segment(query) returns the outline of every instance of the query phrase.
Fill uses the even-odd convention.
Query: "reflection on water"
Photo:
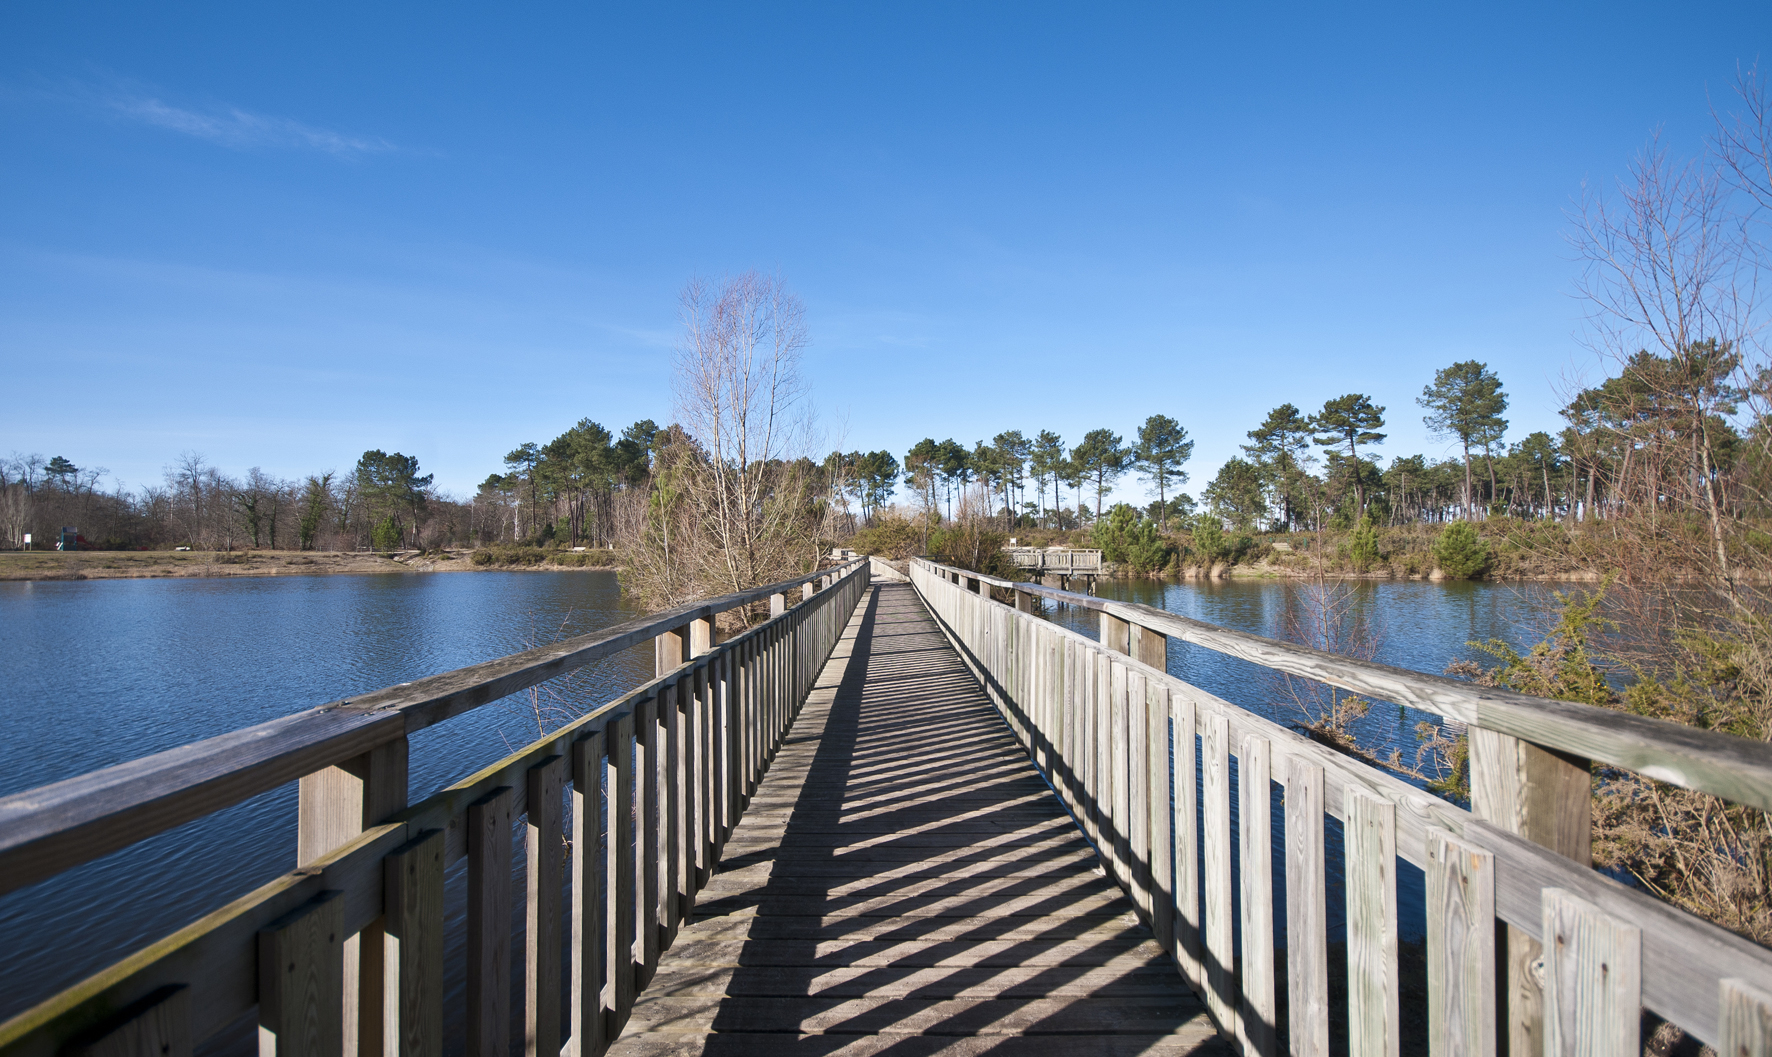
[[[0,796],[366,692],[632,619],[612,572],[462,574],[0,583],[0,625],[6,636],[0,655]],[[0,1019],[22,1009],[294,867],[295,787],[291,784],[0,900]],[[520,695],[420,732],[412,738],[410,796],[420,799],[537,737],[529,698]],[[607,700],[651,676],[650,651],[634,650],[583,670],[568,688],[572,704]]]

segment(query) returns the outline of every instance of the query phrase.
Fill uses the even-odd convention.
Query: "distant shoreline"
[[[412,573],[509,571],[554,572],[618,571],[616,566],[516,565],[476,565],[470,560],[471,550],[452,550],[445,559],[415,551],[393,553],[270,551],[222,552],[168,551],[16,551],[0,553],[0,582],[162,578],[206,578],[408,574]]]

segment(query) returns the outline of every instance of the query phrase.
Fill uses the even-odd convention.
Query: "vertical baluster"
[[[388,1017],[383,1036],[392,1042],[388,1057],[441,1057],[443,1046],[443,934],[444,836],[441,830],[431,830],[391,853],[383,860],[388,982],[384,1005]]]
[[[191,988],[185,985],[168,985],[158,989],[120,1012],[121,1021],[113,1024],[101,1036],[78,1043],[71,1043],[61,1052],[68,1057],[192,1057],[194,1047],[191,1022]]]
[[[468,807],[466,833],[468,902],[466,931],[467,967],[466,1050],[468,1057],[508,1057],[510,1046],[511,936],[513,791],[509,786],[496,789]]]
[[[633,746],[635,719],[630,713],[608,726],[606,787],[608,799],[607,876],[606,888],[610,899],[605,911],[609,938],[609,963],[604,974],[610,989],[608,1004],[611,1011],[608,1038],[617,1038],[630,1013],[636,993],[633,954],[635,934],[635,895],[636,883],[634,845],[635,840]]]
[[[343,954],[344,901],[342,892],[328,891],[258,932],[259,1057],[338,1057],[342,1053],[344,989]]]
[[[1720,1004],[1718,1038],[1718,1052],[1729,1057],[1772,1057],[1772,995],[1738,978],[1727,978],[1720,981]]]
[[[609,947],[606,928],[607,891],[606,878],[608,849],[604,837],[605,798],[603,785],[606,765],[606,732],[599,730],[572,744],[573,812],[572,1001],[571,1019],[574,1057],[600,1057],[609,1044],[609,1025],[603,997]]]
[[[1160,946],[1168,948],[1175,933],[1174,843],[1170,785],[1171,747],[1170,721],[1171,707],[1169,690],[1153,679],[1148,685],[1146,744],[1147,795],[1146,808],[1150,850],[1150,890],[1152,930]]]
[[[1236,999],[1231,904],[1231,862],[1232,858],[1231,807],[1227,717],[1215,713],[1204,718],[1202,743],[1205,888],[1205,918],[1207,1001],[1223,1033],[1232,1040],[1240,1037],[1236,1019],[1239,1005]]]
[[[1497,1030],[1494,870],[1492,854],[1465,846],[1443,830],[1429,831],[1426,885],[1427,952],[1430,1052],[1438,1057],[1495,1057]]]
[[[637,967],[636,990],[643,990],[649,982],[659,955],[661,884],[659,855],[660,845],[660,745],[658,716],[662,703],[658,696],[637,701],[635,708],[636,846],[637,883],[635,908],[637,937],[634,954]]]
[[[1277,1008],[1274,975],[1274,942],[1270,773],[1270,746],[1266,739],[1254,734],[1244,736],[1239,757],[1239,797],[1242,966],[1240,976],[1242,995],[1241,1023],[1245,1054],[1269,1057],[1277,1052]]]
[[[1203,933],[1199,899],[1200,837],[1198,804],[1197,733],[1197,713],[1193,699],[1172,691],[1170,698],[1170,716],[1173,744],[1173,776],[1174,792],[1172,828],[1175,851],[1174,884],[1175,896],[1174,931],[1171,948],[1174,959],[1192,988],[1202,994],[1208,989],[1202,967]]]
[[[670,814],[669,882],[666,887],[669,904],[670,939],[674,941],[680,922],[689,915],[695,889],[693,878],[695,868],[694,839],[695,826],[693,765],[694,757],[687,719],[697,684],[706,667],[705,662],[687,674],[672,690],[666,728],[667,759],[670,772],[667,798]]]
[[[1129,668],[1127,678],[1127,710],[1124,721],[1128,776],[1127,821],[1129,829],[1129,864],[1134,905],[1146,925],[1152,923],[1151,882],[1152,876],[1150,786],[1151,771],[1148,759],[1150,744],[1148,717],[1149,707],[1146,675]]]
[[[1400,1008],[1397,953],[1397,902],[1395,888],[1395,808],[1390,802],[1349,789],[1344,795],[1346,810],[1345,840],[1348,916],[1349,1057],[1397,1057],[1400,1045]]]
[[[563,873],[562,793],[565,767],[562,757],[550,756],[527,771],[527,859],[525,1031],[526,1057],[556,1057],[560,1051],[561,946],[561,912]]]
[[[1641,965],[1641,933],[1638,927],[1608,914],[1595,905],[1565,889],[1547,888],[1542,896],[1545,997],[1545,1054],[1550,1057],[1632,1057],[1640,1053]]]
[[[1288,973],[1289,999],[1289,1045],[1293,1057],[1329,1057],[1329,1014],[1324,817],[1324,777],[1322,767],[1296,755],[1289,757],[1285,791]]]

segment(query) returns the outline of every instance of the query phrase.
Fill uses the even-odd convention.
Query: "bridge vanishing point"
[[[1772,747],[1573,703],[1535,699],[1277,643],[1150,609],[918,561],[905,576],[868,559],[322,707],[0,799],[0,892],[53,883],[64,871],[292,781],[300,784],[296,869],[0,1024],[0,1055],[260,1053],[266,1057],[846,1054],[1636,1054],[1647,1011],[1732,1054],[1772,1055],[1772,952],[1596,873],[1587,863],[1590,764],[1621,767],[1763,809],[1772,808]],[[1474,810],[1467,811],[1168,675],[1170,639],[1462,722],[1469,726]],[[422,801],[407,802],[408,736],[423,728],[649,642],[658,676]],[[1426,937],[1413,944],[1399,934],[1399,864],[1424,871]],[[1079,635],[1040,617],[1041,601],[1096,611],[1099,636]],[[767,606],[756,625],[717,642],[719,613]],[[57,952],[8,949],[9,957],[53,961]]]

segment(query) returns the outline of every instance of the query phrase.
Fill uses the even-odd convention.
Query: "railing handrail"
[[[688,623],[760,601],[826,576],[845,577],[862,559],[791,580],[679,606],[581,636],[333,702],[287,716],[0,798],[0,895],[21,888],[326,767],[340,764],[393,740],[621,652]]]
[[[1772,744],[1677,723],[1579,703],[1543,698],[1347,657],[1223,627],[1140,604],[1115,601],[1025,582],[1004,580],[918,558],[933,569],[967,577],[1001,589],[1022,592],[1105,614],[1251,663],[1441,715],[1475,727],[1527,740],[1539,745],[1641,773],[1647,777],[1765,810],[1772,810]]]

